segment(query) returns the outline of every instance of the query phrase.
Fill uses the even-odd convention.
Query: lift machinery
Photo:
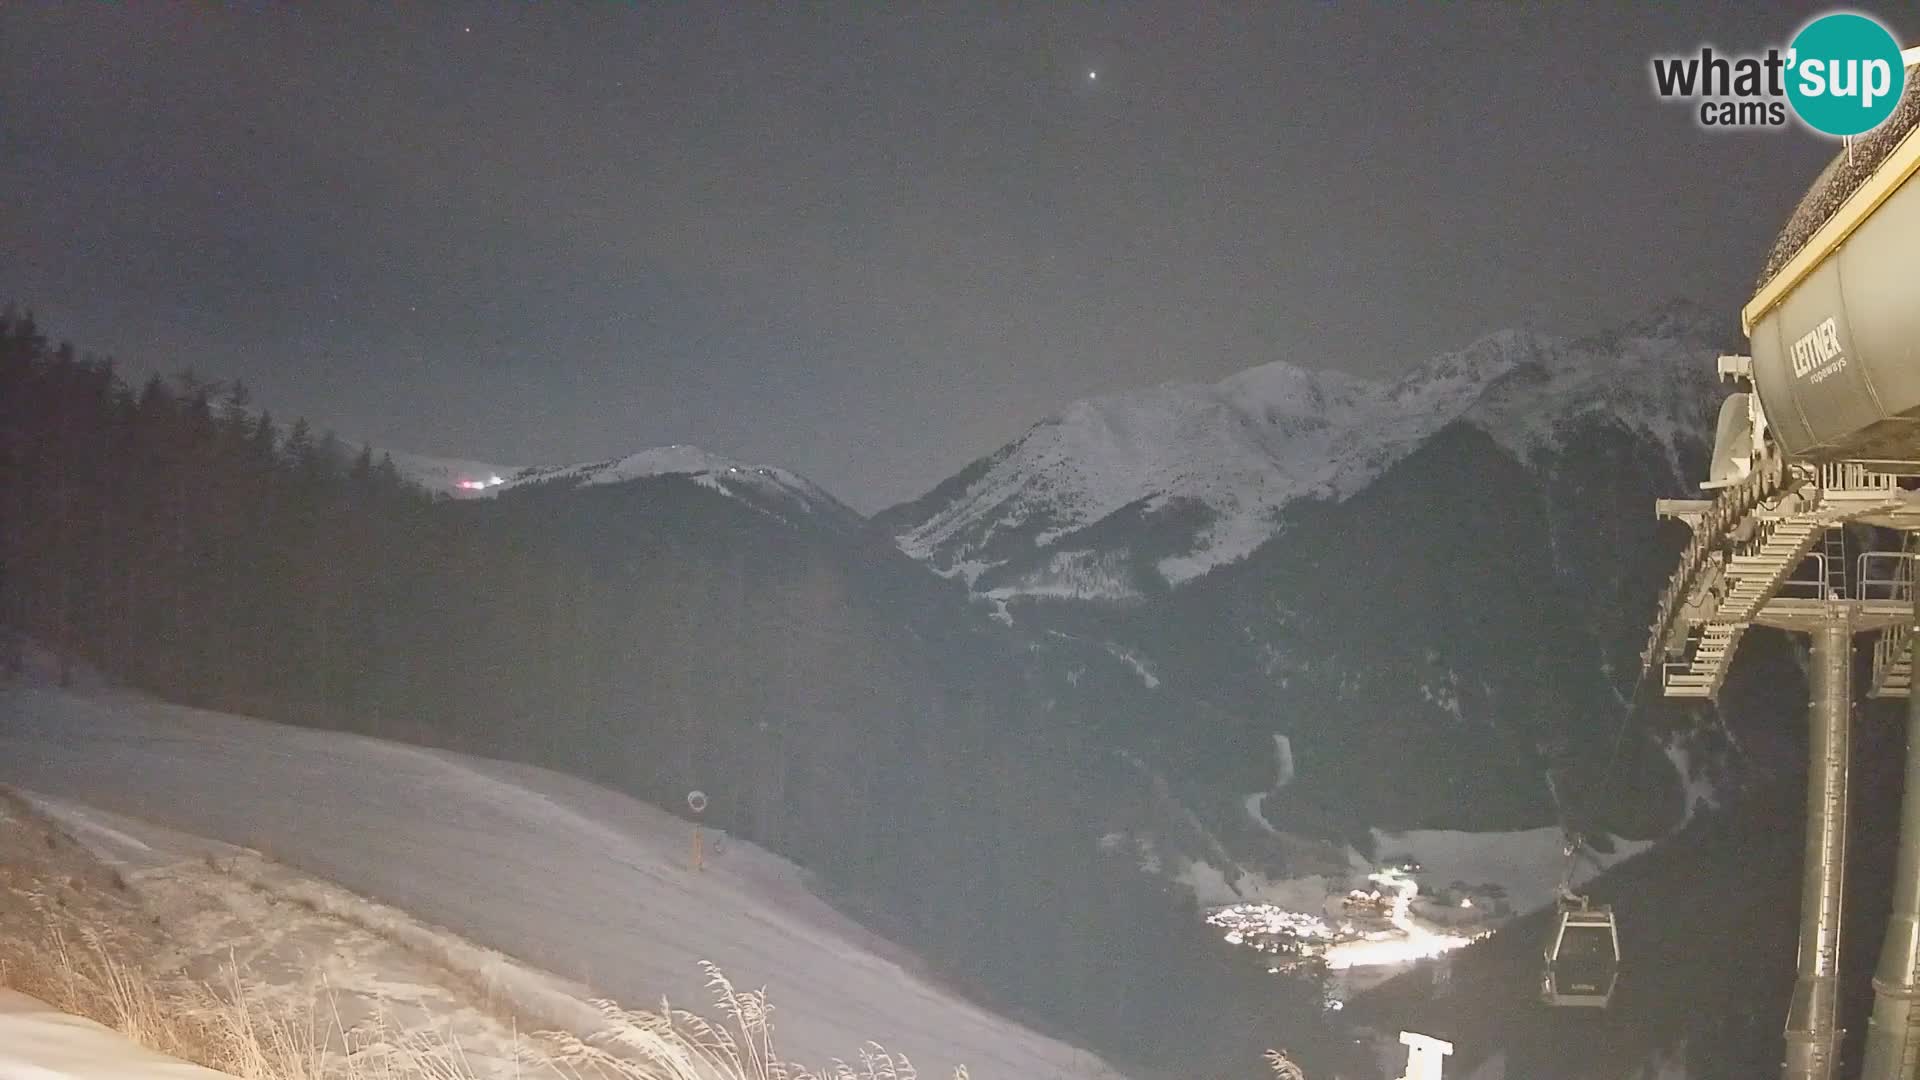
[[[1721,358],[1719,374],[1739,385],[1721,407],[1705,499],[1660,501],[1659,513],[1685,521],[1694,531],[1659,602],[1644,660],[1670,698],[1714,698],[1746,629],[1758,625],[1805,633],[1811,638],[1810,759],[1797,980],[1785,1028],[1784,1080],[1832,1080],[1838,1073],[1840,952],[1855,635],[1877,633],[1869,696],[1908,698],[1908,744],[1894,908],[1874,984],[1876,1000],[1868,1034],[1863,1080],[1913,1080],[1920,1075],[1920,698],[1911,693],[1920,527],[1920,178],[1920,68],[1909,68],[1905,98],[1885,125],[1847,145],[1814,182],[1769,254],[1755,294],[1741,313],[1751,355]]]

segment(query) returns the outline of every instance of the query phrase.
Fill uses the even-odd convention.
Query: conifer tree
[[[359,486],[364,487],[370,485],[374,477],[374,467],[371,443],[363,443],[362,447],[351,466],[349,473],[350,478]]]
[[[235,380],[230,384],[222,401],[221,413],[222,431],[228,444],[235,447],[243,445],[251,435],[251,418],[248,408],[251,402],[250,392],[243,381]]]
[[[296,475],[304,474],[309,467],[314,451],[313,439],[310,428],[304,418],[298,418],[290,428],[279,458],[287,468]]]
[[[340,441],[333,430],[326,430],[316,444],[308,466],[309,478],[312,482],[323,485],[334,479],[345,456]]]
[[[377,487],[384,493],[397,493],[406,485],[390,454],[383,452],[378,463],[376,474]]]
[[[250,455],[254,461],[263,464],[270,464],[278,460],[278,433],[270,412],[263,411],[253,426],[249,439],[250,447]]]

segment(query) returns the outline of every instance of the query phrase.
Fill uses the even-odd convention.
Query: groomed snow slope
[[[912,971],[913,958],[843,918],[806,890],[798,868],[749,844],[733,842],[698,875],[687,869],[688,825],[655,807],[545,770],[179,707],[105,690],[76,694],[38,686],[0,689],[0,781],[203,836],[270,852],[277,859],[638,1007],[662,998],[706,1012],[709,998],[696,962],[711,959],[743,987],[769,987],[783,1054],[811,1063],[850,1057],[869,1039],[910,1056],[926,1076],[963,1063],[981,1080],[1111,1075],[1097,1058],[966,1003]]]
[[[232,1080],[225,1074],[192,1065],[146,1050],[94,1021],[58,1012],[37,999],[0,987],[0,1080]]]

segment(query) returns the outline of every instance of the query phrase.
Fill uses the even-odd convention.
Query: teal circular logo
[[[1787,95],[1799,118],[1817,131],[1834,136],[1853,136],[1872,130],[1890,117],[1905,90],[1905,71],[1898,42],[1886,28],[1872,18],[1852,13],[1833,13],[1809,22],[1790,43]]]

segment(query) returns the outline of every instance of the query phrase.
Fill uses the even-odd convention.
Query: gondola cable
[[[1587,897],[1574,891],[1574,881],[1582,848],[1586,846],[1555,786],[1555,803],[1563,833],[1566,862],[1556,893],[1556,915],[1553,932],[1544,952],[1541,994],[1542,1002],[1555,1007],[1603,1008],[1609,1003],[1617,980],[1620,958],[1617,928],[1611,907],[1593,905]],[[1642,666],[1615,732],[1595,800],[1591,804],[1596,814],[1609,797],[1627,731],[1636,715],[1639,700],[1654,662],[1651,656]]]

